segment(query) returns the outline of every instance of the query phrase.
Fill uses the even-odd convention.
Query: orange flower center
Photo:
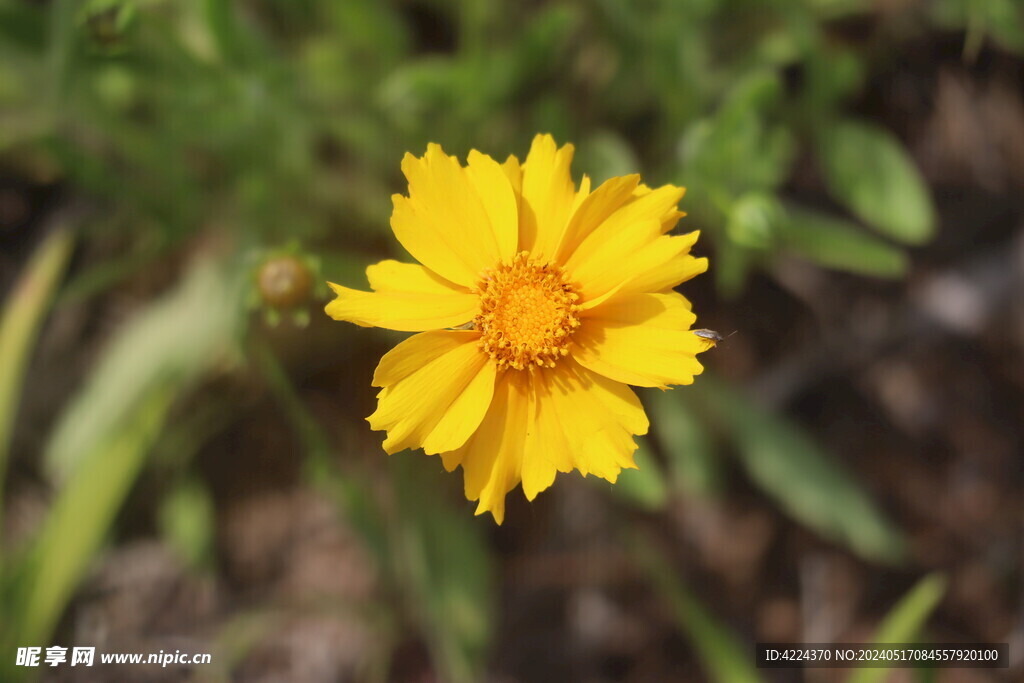
[[[521,252],[508,264],[501,264],[486,273],[478,288],[481,312],[474,320],[474,327],[482,333],[478,345],[498,363],[499,369],[513,368],[519,370],[536,367],[554,367],[556,359],[568,354],[568,345],[571,335],[580,324],[577,314],[581,308],[577,303],[579,299],[562,268],[550,263],[540,263],[529,258],[529,252]]]

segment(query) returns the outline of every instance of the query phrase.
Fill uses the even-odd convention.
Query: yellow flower
[[[499,525],[504,518],[505,495],[521,482],[528,500],[552,484],[557,472],[576,470],[614,482],[622,468],[633,468],[634,435],[646,434],[649,420],[629,385],[664,388],[674,384],[690,384],[702,368],[695,355],[708,347],[688,330],[695,319],[689,302],[672,288],[707,269],[707,260],[689,255],[699,233],[667,235],[683,214],[676,207],[685,189],[672,186],[649,189],[634,175],[612,178],[592,191],[585,176],[577,190],[570,175],[573,146],[558,147],[549,135],[537,135],[523,165],[512,155],[503,165],[474,149],[466,167],[431,143],[422,159],[406,154],[401,166],[409,184],[409,196],[394,195],[391,225],[396,238],[421,265],[388,260],[366,268],[372,293],[330,284],[337,296],[325,309],[333,319],[415,333],[384,356],[374,373],[373,385],[380,388],[377,410],[367,419],[373,429],[388,432],[383,445],[388,454],[414,447],[441,456],[447,471],[463,466],[466,498],[479,501],[476,514],[490,511]]]

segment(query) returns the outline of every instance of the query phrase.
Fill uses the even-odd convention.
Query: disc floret
[[[499,369],[533,369],[537,367],[554,367],[557,360],[569,353],[568,347],[572,334],[579,326],[580,298],[563,269],[552,263],[543,263],[531,258],[528,251],[518,253],[512,260],[485,272],[478,287],[481,311],[474,320],[474,326],[481,334],[478,345],[497,362]]]

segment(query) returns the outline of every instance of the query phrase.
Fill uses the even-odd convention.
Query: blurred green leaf
[[[226,357],[239,321],[238,285],[215,264],[204,261],[191,269],[177,288],[135,316],[109,343],[88,382],[64,410],[44,454],[59,493],[19,574],[22,587],[11,620],[19,639],[45,642],[106,534],[162,428],[173,400],[201,374]]]
[[[645,397],[652,423],[656,429],[656,436],[668,463],[669,475],[676,489],[689,493],[710,494],[719,487],[721,478],[720,465],[709,434],[699,418],[682,399],[686,391],[649,391]]]
[[[64,271],[73,246],[72,234],[67,229],[58,229],[48,236],[37,249],[10,293],[0,316],[0,521],[3,508],[2,494],[8,451],[17,413],[21,389],[30,359],[30,351],[52,300],[55,289]],[[2,558],[2,545],[0,545],[0,558]]]
[[[814,211],[789,205],[780,232],[780,240],[783,246],[822,266],[877,277],[897,278],[904,275],[907,268],[907,258],[902,250],[883,241],[850,222]]]
[[[577,155],[577,162],[582,173],[588,174],[591,178],[593,188],[611,177],[627,175],[638,172],[640,164],[631,147],[622,137],[612,131],[600,131],[581,143]]]
[[[761,683],[762,679],[751,657],[736,636],[716,620],[691,592],[669,563],[645,537],[632,538],[636,555],[640,564],[647,572],[656,590],[671,609],[678,624],[686,631],[709,678],[720,683]]]
[[[215,510],[210,493],[199,480],[188,480],[174,488],[162,502],[159,512],[159,524],[162,535],[179,554],[189,566],[196,568],[207,566],[213,561]]]
[[[452,509],[443,496],[444,486],[438,477],[444,477],[437,459],[406,453],[389,457],[398,507],[393,552],[399,584],[409,597],[421,624],[421,629],[443,674],[440,678],[455,683],[480,681],[494,622],[494,606],[492,602],[492,569],[487,549],[480,534],[480,525],[462,511]]]
[[[516,86],[526,85],[542,77],[556,67],[567,48],[567,44],[573,30],[580,23],[580,13],[577,7],[573,5],[560,3],[543,6],[532,16],[513,47],[513,54],[517,64]]]
[[[701,402],[728,431],[729,436],[735,441],[737,454],[753,481],[780,504],[794,518],[828,538],[844,544],[863,557],[872,561],[892,562],[900,559],[905,551],[902,536],[881,512],[863,489],[796,426],[756,405],[745,396],[705,373],[699,384]]]
[[[773,72],[757,71],[737,83],[712,117],[700,120],[689,127],[681,140],[679,148],[683,183],[692,187],[699,196],[705,193],[712,195],[719,211],[728,212],[722,198],[738,197],[752,190],[774,190],[786,179],[796,148],[791,133],[784,127],[773,122],[773,111],[781,96],[781,84]]]
[[[121,43],[124,34],[136,17],[138,7],[135,0],[89,0],[80,6],[77,15],[79,24],[92,36],[94,42],[103,49],[110,49]]]
[[[0,49],[6,50],[12,47],[30,52],[39,52],[43,49],[46,35],[44,16],[38,9],[21,3],[3,2],[0,6]]]
[[[808,55],[805,60],[807,105],[810,109],[808,115],[817,119],[824,112],[835,106],[859,87],[864,77],[864,64],[853,51],[830,44],[826,44]]]
[[[748,192],[732,204],[726,223],[726,232],[732,241],[741,246],[753,249],[766,249],[772,244],[781,218],[782,210],[775,196],[765,192]]]
[[[724,297],[728,299],[738,296],[744,287],[757,262],[757,255],[753,250],[736,244],[728,240],[721,240],[717,245],[715,266],[712,270],[717,287]]]
[[[664,473],[649,449],[645,438],[637,437],[638,448],[633,454],[637,469],[626,469],[622,470],[614,486],[609,487],[614,494],[641,508],[652,511],[662,509],[668,501],[668,489],[666,485]],[[605,480],[596,479],[599,483]]]
[[[932,574],[922,579],[897,603],[879,626],[872,640],[874,644],[905,643],[916,643],[928,619],[938,605],[946,591],[946,581],[940,574]],[[890,669],[882,667],[876,668],[865,667],[857,670],[847,679],[847,683],[878,683],[886,679]]]
[[[153,386],[162,386],[170,379],[183,386],[229,355],[241,317],[239,277],[224,272],[211,263],[200,263],[191,270],[177,289],[149,306],[122,328],[109,344],[83,388],[75,396],[55,427],[45,453],[45,463],[55,482],[67,482],[84,456],[83,445],[95,443],[118,429],[140,400],[151,392]]]
[[[935,214],[930,195],[922,177],[898,140],[888,131],[870,124],[845,119],[824,128],[818,137],[818,154],[828,189],[836,199],[844,204],[858,217],[893,238],[911,244],[921,244],[931,237],[935,228]]]
[[[42,527],[23,569],[27,580],[11,620],[17,642],[48,642],[64,608],[113,522],[116,513],[142,466],[147,452],[157,438],[175,394],[173,383],[165,381],[153,386],[133,404],[116,429],[107,430],[92,440],[80,444],[80,464],[75,476],[60,492]]]
[[[943,28],[965,30],[966,34],[964,53],[967,58],[975,58],[983,40],[989,37],[1005,49],[1019,55],[1024,54],[1024,8],[1018,0],[938,0],[928,4],[928,9],[935,22]]]

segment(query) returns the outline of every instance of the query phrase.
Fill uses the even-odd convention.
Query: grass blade
[[[893,608],[880,625],[875,635],[873,642],[877,644],[896,643],[916,643],[925,624],[945,594],[946,580],[938,574],[931,574],[918,582]],[[858,670],[848,679],[846,683],[876,683],[884,680],[889,670],[888,668],[864,668]]]
[[[8,452],[16,416],[21,388],[29,360],[30,349],[52,300],[55,289],[65,269],[73,244],[73,238],[69,231],[61,229],[51,234],[36,251],[21,277],[15,284],[4,308],[0,326],[0,494],[2,494]],[[3,506],[0,496],[0,517]]]
[[[744,395],[705,374],[699,386],[702,403],[728,430],[736,445],[736,452],[752,480],[794,518],[824,536],[845,544],[864,558],[880,562],[895,562],[902,557],[904,544],[902,536],[853,477],[842,468],[798,427],[760,407]]]
[[[678,623],[687,633],[703,666],[711,679],[723,683],[760,683],[762,680],[752,659],[741,643],[726,627],[719,623],[691,593],[666,560],[646,538],[634,540],[636,554],[642,566],[648,573],[657,591],[669,605]]]

